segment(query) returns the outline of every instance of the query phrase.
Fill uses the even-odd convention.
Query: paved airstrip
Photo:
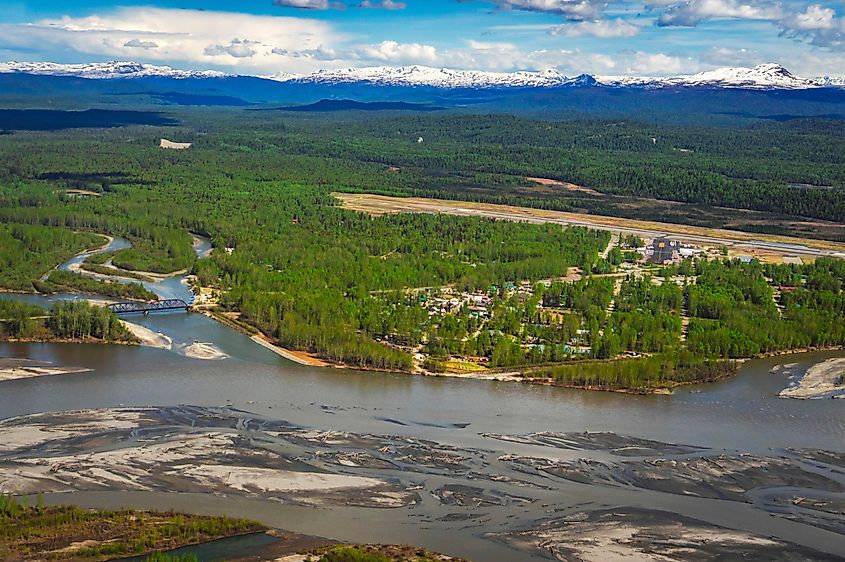
[[[684,243],[702,247],[727,247],[734,255],[743,253],[772,261],[781,261],[786,258],[814,259],[820,257],[834,257],[845,258],[845,244],[834,242],[793,237],[750,233],[730,230],[593,215],[482,203],[419,198],[405,198],[366,194],[334,193],[335,197],[341,200],[344,208],[379,215],[407,212],[414,213],[440,213],[461,216],[474,216],[502,220],[559,224],[563,226],[580,226],[624,234],[633,234],[645,239],[653,239],[660,236],[670,236]]]

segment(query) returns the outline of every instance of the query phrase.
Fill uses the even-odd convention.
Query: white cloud
[[[273,5],[283,7],[288,7],[311,10],[345,9],[345,4],[328,0],[274,0]]]
[[[658,27],[694,27],[705,21],[719,19],[767,21],[780,28],[783,36],[807,42],[814,46],[836,51],[845,50],[845,18],[837,15],[836,10],[826,4],[808,4],[799,0],[776,2],[765,0],[687,0],[680,2],[673,0],[643,0],[647,9],[663,9],[657,20]]]
[[[807,6],[802,12],[785,17],[779,22],[783,35],[799,39],[807,40],[813,45],[827,50],[838,51],[845,51],[845,17],[837,16],[833,9],[817,4]]]
[[[442,60],[434,46],[415,43],[404,44],[393,41],[385,41],[378,44],[355,48],[351,54],[358,59],[382,63],[399,64],[417,64],[430,65],[437,64]]]
[[[124,43],[124,47],[146,49],[152,49],[158,47],[157,43],[150,41],[142,41],[136,38],[131,40]]]
[[[786,27],[797,30],[812,30],[831,29],[835,27],[836,23],[836,12],[831,8],[816,4],[806,7],[803,11],[787,17],[783,19],[781,23]]]
[[[660,53],[634,52],[624,61],[621,69],[623,74],[640,75],[670,75],[690,72],[693,65],[689,59],[677,56]]]
[[[749,20],[776,20],[784,16],[783,6],[776,2],[757,0],[752,0],[744,2],[737,0],[689,0],[685,2],[672,4],[668,6],[658,20],[658,26],[695,26],[703,21],[711,19],[727,18]],[[652,6],[666,4],[661,0],[646,3]]]
[[[217,44],[207,46],[203,51],[205,55],[216,57],[226,55],[237,58],[247,58],[255,56],[256,52],[252,47],[256,42],[246,40],[234,39],[227,45],[221,45]]]
[[[767,62],[768,59],[756,51],[744,48],[736,48],[720,47],[714,46],[702,53],[699,58],[701,62],[716,67],[752,67]]]
[[[620,52],[601,47],[601,42],[579,41],[586,50],[560,48],[556,41],[546,39],[547,48],[529,48],[519,43],[454,39],[448,46],[426,41],[385,41],[369,43],[343,34],[333,23],[306,17],[261,16],[237,13],[143,7],[124,7],[82,17],[65,17],[20,24],[0,24],[0,50],[51,60],[60,52],[65,63],[110,59],[169,64],[176,66],[202,69],[213,68],[248,74],[300,73],[351,66],[398,65],[414,64],[468,70],[510,71],[555,69],[570,76],[584,72],[596,74],[671,74],[711,69],[715,65],[746,65],[775,60],[802,74],[845,74],[843,18],[823,4],[804,4],[788,13],[782,6],[767,2],[770,23],[779,27],[786,36],[812,44],[818,48],[776,48],[772,42],[752,46],[759,51],[742,50],[750,44],[734,36],[732,45],[692,45],[683,52],[646,52],[632,40],[632,50]],[[570,37],[626,38],[640,33],[677,35],[690,32],[641,27],[617,16],[582,19],[556,25],[528,26],[527,30]],[[757,18],[765,13],[740,7],[764,8],[751,0],[691,0],[682,4],[705,20],[737,14]],[[583,4],[604,9],[606,3],[557,0],[501,0],[515,9],[557,9],[564,4],[569,8]],[[667,0],[648,0],[651,8],[672,10],[678,3]],[[386,0],[369,0],[384,9]],[[673,40],[673,49],[683,49]]]
[[[5,48],[38,52],[77,52],[89,59],[93,56],[122,59],[142,56],[146,62],[183,63],[195,67],[206,68],[210,66],[235,68],[243,72],[272,72],[282,68],[292,72],[314,70],[306,57],[289,56],[281,53],[290,52],[330,51],[347,39],[329,23],[309,18],[253,15],[237,13],[143,7],[126,7],[84,17],[66,17],[42,20],[26,24],[0,24],[0,42]]]
[[[273,5],[283,7],[295,8],[309,10],[343,10],[347,8],[347,4],[339,1],[323,0],[274,0]],[[372,9],[401,10],[406,8],[406,3],[401,1],[389,0],[363,0],[354,7]]]
[[[406,8],[406,3],[404,2],[389,0],[364,0],[357,6],[361,8],[376,8],[390,10],[402,10]]]
[[[592,36],[603,38],[609,38],[632,37],[636,35],[640,32],[640,27],[630,23],[621,19],[609,19],[605,20],[584,21],[575,23],[562,24],[554,27],[549,30],[549,34],[569,37]]]
[[[617,2],[621,0],[487,0],[501,10],[516,10],[557,14],[571,21],[594,20],[599,18],[610,2]]]

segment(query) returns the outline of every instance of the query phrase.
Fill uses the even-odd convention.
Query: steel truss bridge
[[[189,310],[189,305],[184,300],[178,299],[167,299],[146,303],[139,302],[115,303],[107,306],[116,314],[142,313],[147,314],[151,312],[174,310]]]

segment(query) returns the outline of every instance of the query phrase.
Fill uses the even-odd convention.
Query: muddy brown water
[[[235,408],[309,428],[366,434],[412,436],[462,448],[492,451],[489,471],[513,475],[512,468],[494,459],[502,455],[608,459],[608,451],[568,450],[493,439],[485,433],[519,435],[537,432],[604,431],[626,436],[766,456],[779,456],[786,448],[815,448],[845,453],[845,400],[788,400],[776,396],[789,382],[786,374],[771,374],[774,365],[798,362],[803,369],[843,352],[819,352],[746,362],[736,377],[713,384],[684,388],[669,396],[629,396],[499,382],[386,374],[297,366],[212,320],[197,314],[178,313],[132,317],[133,321],[174,338],[174,347],[196,341],[213,343],[229,356],[220,362],[191,359],[173,351],[137,347],[61,344],[0,344],[0,357],[29,358],[63,366],[90,368],[89,372],[0,382],[0,419],[41,412],[126,406],[164,406],[182,404]],[[400,509],[324,508],[290,505],[253,498],[155,492],[90,491],[51,495],[49,502],[73,502],[84,506],[162,508],[250,517],[281,528],[345,541],[411,543],[479,561],[536,560],[537,555],[515,551],[484,536],[490,529],[524,529],[562,509],[581,505],[628,506],[662,510],[819,549],[834,556],[845,557],[845,536],[772,515],[747,503],[689,497],[646,490],[557,481],[532,504],[506,510],[479,508],[490,516],[473,520],[448,519],[449,509],[427,492],[417,507]],[[468,484],[467,479],[434,474],[426,476],[426,491],[451,484]],[[181,291],[180,278],[166,281],[168,290]],[[519,489],[502,487],[518,495]]]
[[[293,364],[201,315],[172,314],[135,318],[141,324],[185,342],[197,340],[214,343],[230,357],[221,361],[193,360],[171,351],[113,346],[60,344],[0,344],[0,356],[46,360],[58,365],[88,367],[92,372],[0,382],[0,419],[38,412],[126,406],[193,404],[207,406],[227,406],[317,429],[419,437],[459,447],[492,450],[500,454],[607,459],[607,451],[558,450],[482,437],[481,433],[520,434],[545,431],[564,432],[603,431],[666,442],[769,455],[787,448],[817,448],[845,453],[845,403],[841,400],[798,401],[775,396],[788,382],[786,376],[769,373],[776,364],[795,361],[807,366],[836,354],[816,353],[748,362],[736,377],[713,385],[686,388],[670,396],[628,396],[507,383],[308,368]],[[311,508],[245,498],[151,492],[77,492],[70,501],[89,506],[167,508],[259,518],[266,523],[293,531],[350,541],[413,543],[475,560],[530,560],[536,558],[487,539],[483,535],[495,526],[520,528],[548,516],[554,504],[629,505],[671,511],[719,525],[752,531],[845,556],[845,537],[775,517],[746,504],[595,485],[558,483],[545,501],[497,516],[493,509],[492,521],[436,521],[450,512],[433,498],[424,496],[421,505],[413,509]],[[431,490],[454,481],[438,474],[426,480]],[[69,501],[63,494],[51,501]],[[505,474],[506,468],[490,467]]]

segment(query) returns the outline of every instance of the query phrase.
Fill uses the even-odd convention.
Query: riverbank
[[[0,338],[0,343],[31,343],[54,344],[86,344],[109,345],[119,345],[130,346],[139,345],[139,342],[135,340],[105,340],[92,337],[84,338],[73,338],[45,336],[41,336],[22,338]]]
[[[747,358],[725,361],[734,364],[733,370],[721,371],[714,375],[692,380],[667,381],[659,386],[619,386],[599,384],[586,384],[566,382],[549,377],[532,376],[532,372],[544,368],[577,365],[577,362],[559,364],[548,366],[536,366],[520,370],[509,369],[456,372],[432,372],[418,367],[412,372],[398,372],[402,374],[502,382],[510,382],[588,391],[642,396],[653,395],[670,395],[679,389],[695,385],[713,383],[734,377],[739,366],[752,359],[803,353],[813,350],[803,348],[762,354],[754,358]],[[364,371],[387,372],[379,370],[330,362],[310,354],[291,350],[278,345],[254,327],[238,321],[237,317],[200,307],[197,311],[214,320],[250,337],[252,341],[289,360],[305,366]],[[611,364],[621,362],[625,359],[612,359],[601,362]],[[825,349],[842,349],[841,345]]]
[[[250,337],[251,340],[265,348],[270,350],[279,355],[289,360],[305,366],[320,367],[326,367],[330,364],[311,356],[303,352],[299,352],[287,349],[270,342],[266,335],[260,334],[255,334]],[[336,368],[344,368],[337,364]]]
[[[152,282],[150,283],[160,282],[174,276],[184,275],[188,273],[188,269],[183,269],[164,274],[160,273],[124,269],[110,264],[97,264],[99,267],[112,273],[106,274],[86,268],[84,263],[72,264],[67,268],[71,271],[83,275],[90,276],[104,280],[118,278],[137,281]]]
[[[465,560],[435,553],[423,548],[404,545],[369,545],[335,545],[320,548],[296,555],[278,559],[273,562],[308,562],[314,560],[321,562],[337,561],[388,562],[469,562]]]
[[[256,329],[220,312],[213,311],[208,309],[196,309],[194,310],[230,328],[250,337],[251,340],[259,345],[289,360],[304,366],[319,367],[334,367],[343,368],[342,366],[334,365],[307,353],[295,351],[282,347],[275,343],[267,336]]]

